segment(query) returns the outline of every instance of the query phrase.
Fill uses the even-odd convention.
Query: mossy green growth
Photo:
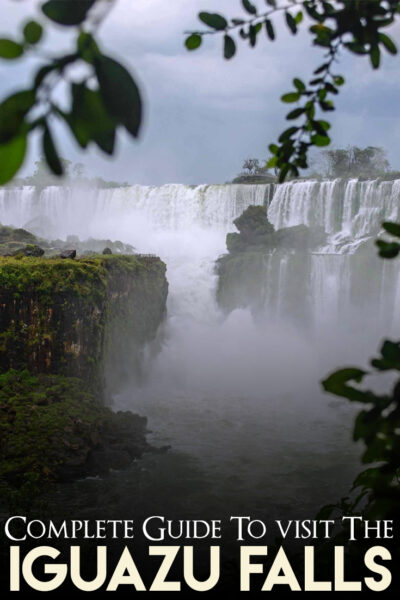
[[[67,378],[57,375],[46,375],[34,376],[28,371],[11,370],[0,376],[0,490],[2,499],[12,505],[13,501],[20,503],[24,497],[29,503],[33,495],[40,493],[57,478],[60,467],[70,462],[84,462],[91,447],[97,441],[99,429],[107,417],[109,410],[97,403],[82,381],[76,378]]]
[[[148,448],[146,440],[146,419],[128,412],[114,412],[99,403],[82,379],[65,377],[58,375],[33,375],[28,370],[21,371],[11,370],[0,376],[0,506],[28,510],[34,499],[36,504],[57,481],[69,481],[76,478],[107,473],[110,468],[119,469],[125,468]]]

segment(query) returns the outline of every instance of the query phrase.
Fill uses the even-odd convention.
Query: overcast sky
[[[99,33],[104,52],[116,57],[129,67],[140,85],[145,101],[145,122],[138,142],[121,134],[116,155],[110,160],[93,148],[82,154],[65,129],[57,129],[57,141],[62,156],[85,164],[89,173],[109,179],[145,184],[158,184],[176,182],[192,184],[225,182],[233,178],[241,169],[243,159],[249,156],[267,157],[269,145],[285,127],[284,116],[288,108],[279,101],[280,96],[291,88],[291,81],[295,75],[307,79],[321,60],[321,50],[311,46],[306,26],[300,35],[292,36],[283,25],[278,27],[279,37],[273,44],[262,34],[256,49],[250,49],[242,42],[236,57],[230,61],[222,59],[222,44],[220,36],[210,36],[199,50],[190,53],[183,47],[184,31],[198,28],[197,13],[201,10],[217,11],[230,16],[241,16],[240,0],[117,0],[115,6],[103,24]],[[383,67],[378,71],[372,71],[366,58],[357,58],[344,54],[336,70],[347,78],[347,83],[337,101],[337,112],[329,115],[333,123],[332,135],[335,146],[372,145],[385,147],[393,167],[400,170],[400,102],[399,57],[384,56]],[[18,34],[21,22],[28,17],[37,15],[38,2],[31,0],[0,0],[1,10],[0,36]],[[32,59],[0,63],[0,97],[30,82],[34,66]],[[46,47],[55,53],[70,48],[70,38],[63,28],[52,27],[47,21]],[[40,150],[35,143],[29,153],[24,172],[30,172]]]

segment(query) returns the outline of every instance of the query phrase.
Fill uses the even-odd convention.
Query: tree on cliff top
[[[249,158],[245,160],[244,161],[242,167],[243,170],[249,174],[253,174],[257,173],[260,168],[260,163],[258,159],[256,158]]]

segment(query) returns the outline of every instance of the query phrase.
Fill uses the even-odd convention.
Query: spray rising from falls
[[[399,267],[376,259],[376,251],[366,248],[384,220],[399,219],[400,180],[393,182],[337,180],[324,182],[308,181],[280,185],[136,186],[108,189],[50,187],[40,190],[30,187],[0,190],[0,220],[3,224],[24,227],[50,240],[74,235],[129,242],[140,252],[158,253],[166,263],[169,283],[168,317],[162,349],[152,364],[148,380],[138,388],[133,384],[115,400],[120,407],[131,408],[148,416],[158,442],[171,442],[174,449],[189,453],[214,473],[214,499],[220,494],[222,506],[251,493],[253,506],[263,506],[267,497],[275,496],[277,502],[311,504],[311,489],[316,503],[332,500],[332,495],[317,497],[315,492],[328,469],[349,468],[349,431],[342,427],[348,416],[346,407],[330,411],[317,383],[327,371],[349,360],[359,362],[371,354],[385,330],[400,335],[400,319],[395,308],[400,297]],[[225,250],[225,235],[234,230],[233,221],[248,205],[264,205],[275,229],[297,225],[322,226],[329,236],[324,246],[300,259],[295,253],[266,255],[263,271],[257,275],[263,287],[263,308],[255,318],[244,305],[226,317],[217,306],[215,261]],[[330,478],[333,491],[339,484],[345,492],[353,474],[348,472],[347,477]],[[249,503],[242,509],[248,514]]]

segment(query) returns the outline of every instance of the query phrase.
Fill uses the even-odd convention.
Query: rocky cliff
[[[123,256],[107,255],[73,260],[56,258],[0,257],[0,491],[9,499],[19,489],[19,501],[43,489],[44,482],[106,472],[110,468],[124,468],[147,447],[145,439],[146,420],[130,413],[114,413],[105,406],[105,388],[115,389],[116,382],[130,375],[138,366],[144,344],[154,338],[165,312],[168,285],[165,275],[165,265],[159,258],[151,256]]]
[[[154,336],[164,314],[167,291],[167,283],[165,277],[165,265],[157,258],[147,257],[106,255],[100,257],[72,260],[23,257],[19,258],[6,257],[0,259],[0,371],[28,368],[32,373],[58,374],[83,378],[96,393],[104,384],[104,372],[108,362],[123,364],[129,369],[129,360],[118,350],[130,341],[134,341],[136,347],[140,347]],[[117,362],[111,357],[118,353]]]
[[[321,227],[310,228],[304,225],[283,228],[276,230],[268,220],[265,208],[261,206],[250,206],[234,221],[239,233],[228,233],[226,240],[228,252],[217,260],[216,267],[218,276],[217,299],[220,306],[228,313],[237,308],[249,307],[257,312],[268,305],[277,305],[279,300],[281,308],[295,316],[304,318],[304,299],[308,293],[306,275],[310,268],[311,251],[324,243],[327,237]],[[291,281],[291,294],[279,299],[275,296],[279,293],[277,284],[284,277]]]

